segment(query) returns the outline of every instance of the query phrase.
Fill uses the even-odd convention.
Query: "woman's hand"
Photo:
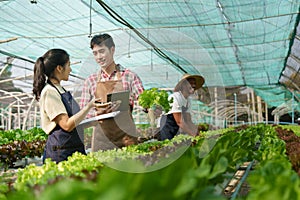
[[[87,106],[89,109],[95,107],[96,107],[96,105],[100,103],[102,99],[100,98],[93,98],[87,105]]]
[[[96,115],[99,115],[108,113],[116,111],[119,107],[121,103],[121,101],[119,100],[117,101],[105,103],[96,103],[95,107],[96,109]]]

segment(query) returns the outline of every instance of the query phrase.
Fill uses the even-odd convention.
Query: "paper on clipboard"
[[[119,111],[115,111],[110,113],[100,115],[90,118],[84,120],[79,123],[79,125],[87,125],[94,122],[104,119],[112,118],[116,116],[121,112]]]

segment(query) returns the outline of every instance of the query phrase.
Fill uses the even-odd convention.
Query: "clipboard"
[[[121,101],[121,103],[118,109],[120,111],[128,111],[130,107],[129,106],[129,91],[122,91],[120,92],[116,92],[109,94],[107,94],[107,102]]]
[[[93,123],[98,121],[104,119],[112,118],[116,116],[121,112],[119,111],[116,111],[112,112],[96,116],[91,118],[85,119],[79,123],[79,127],[80,126],[84,125],[83,126],[93,125]]]

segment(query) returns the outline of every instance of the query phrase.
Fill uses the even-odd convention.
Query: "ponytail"
[[[45,67],[43,61],[43,57],[39,57],[36,62],[34,66],[34,72],[33,89],[33,94],[35,95],[35,99],[38,101],[39,101],[41,92],[44,87],[45,87],[46,83],[46,77],[44,73],[45,69]]]

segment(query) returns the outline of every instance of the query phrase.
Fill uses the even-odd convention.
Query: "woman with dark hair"
[[[70,72],[71,72],[70,61],[68,53],[64,50],[60,49],[51,49],[42,56],[38,58],[34,66],[34,71],[33,92],[37,101],[40,103],[41,125],[42,129],[49,135],[46,144],[43,160],[43,163],[46,158],[50,158],[57,163],[61,161],[65,160],[75,152],[79,152],[83,154],[86,154],[82,138],[84,129],[77,126],[85,117],[89,110],[95,106],[95,100],[90,101],[85,107],[80,110],[79,106],[72,96],[70,92],[65,90],[60,83],[62,81],[68,81]]]

